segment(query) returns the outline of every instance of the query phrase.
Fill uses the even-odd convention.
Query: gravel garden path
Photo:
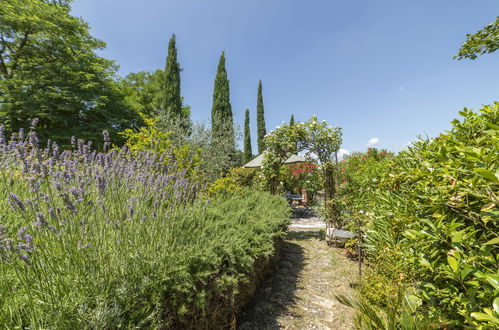
[[[257,291],[255,297],[240,314],[237,320],[238,330],[266,329],[353,329],[352,321],[353,311],[336,300],[335,295],[352,296],[351,284],[357,280],[357,272],[356,263],[346,258],[343,249],[329,247],[324,240],[324,223],[312,215],[303,213],[302,217],[293,218],[292,224],[282,247],[280,259],[271,275],[265,280]]]

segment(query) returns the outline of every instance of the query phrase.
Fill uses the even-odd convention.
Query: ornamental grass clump
[[[197,198],[203,186],[180,170],[169,151],[159,155],[146,150],[132,155],[127,148],[103,153],[92,150],[90,142],[72,139],[73,149],[63,151],[49,140],[45,148],[39,147],[34,128],[25,137],[24,130],[7,140],[0,126],[0,293],[0,323],[8,327],[51,328],[87,327],[92,328],[138,327],[187,328],[192,327],[207,328],[207,318],[218,323],[237,309],[238,288],[248,279],[256,259],[269,257],[274,252],[274,242],[284,231],[288,215],[285,202],[278,198],[248,192],[235,196],[229,195],[210,201],[204,201]],[[104,133],[105,147],[109,147],[109,138]],[[172,160],[164,163],[166,156]]]

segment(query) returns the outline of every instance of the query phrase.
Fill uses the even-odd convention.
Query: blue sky
[[[313,0],[309,1],[281,0],[74,0],[73,14],[84,18],[91,26],[93,35],[108,43],[101,55],[116,61],[122,74],[164,67],[168,41],[172,33],[176,33],[180,64],[182,68],[182,93],[186,103],[192,107],[192,116],[195,121],[209,121],[211,109],[214,76],[221,51],[225,49],[231,89],[231,100],[236,121],[242,126],[245,108],[251,109],[252,146],[256,151],[256,97],[258,80],[262,79],[268,131],[294,115],[297,120],[304,121],[314,114],[332,124],[341,126],[344,131],[343,149],[354,151],[365,150],[370,139],[378,147],[398,151],[419,135],[434,136],[450,127],[449,123],[464,106],[476,109],[483,104],[489,104],[498,99],[499,54],[485,55],[474,61],[453,59],[466,34],[475,32],[494,20],[499,13],[499,0],[376,0]]]

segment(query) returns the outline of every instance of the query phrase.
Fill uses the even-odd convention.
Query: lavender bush
[[[197,199],[201,184],[185,177],[172,160],[165,166],[164,157],[170,157],[169,152],[159,155],[145,151],[133,157],[127,149],[98,152],[91,149],[91,142],[72,139],[73,150],[62,150],[49,140],[45,147],[40,147],[33,126],[26,136],[23,131],[7,140],[0,126],[0,292],[0,324],[37,328],[67,328],[71,327],[112,328],[121,326],[188,327],[203,327],[211,300],[223,301],[224,306],[233,306],[239,284],[250,271],[256,258],[272,254],[274,237],[282,235],[288,216],[285,203],[277,198],[248,193],[244,196],[225,196],[223,200],[201,201]],[[109,136],[104,132],[105,148],[109,148]]]

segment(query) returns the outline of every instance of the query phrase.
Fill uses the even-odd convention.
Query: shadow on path
[[[296,240],[304,240],[314,236],[317,237],[318,232],[288,232],[288,235],[281,248],[280,257],[273,271],[261,284],[257,290],[254,297],[238,315],[238,329],[242,330],[257,329],[281,329],[278,319],[282,317],[297,317],[290,312],[290,307],[294,305],[297,298],[295,294],[300,274],[304,266],[304,249],[299,245],[291,241]]]
[[[287,239],[290,240],[299,241],[303,240],[316,239],[322,241],[326,240],[325,239],[325,231],[323,230],[306,231],[302,230],[292,230],[294,231],[289,231],[287,234]]]
[[[292,210],[292,214],[291,218],[303,218],[305,219],[318,217],[317,213],[315,213],[312,209],[308,208],[303,208],[293,207]]]

